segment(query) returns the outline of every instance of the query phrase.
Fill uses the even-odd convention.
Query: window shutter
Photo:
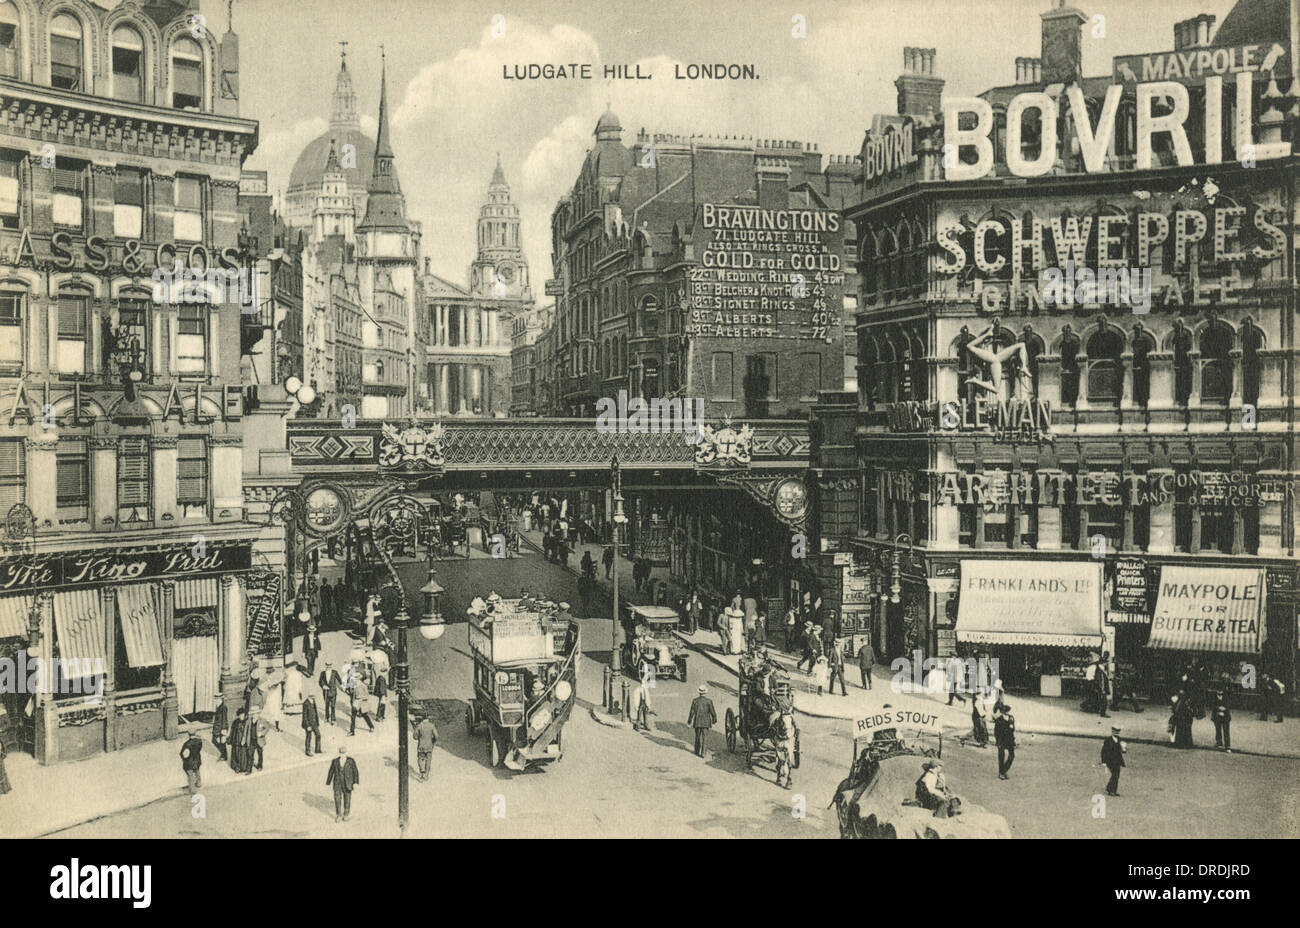
[[[183,438],[178,439],[178,486],[177,497],[179,502],[203,504],[207,501],[207,458],[206,443],[203,438]]]
[[[141,173],[134,170],[118,167],[115,185],[115,202],[120,205],[143,206],[143,186]]]
[[[125,438],[121,440],[118,466],[119,506],[147,505],[149,501],[149,461],[147,440],[143,438]]]
[[[86,315],[84,299],[79,297],[61,297],[58,304],[59,318],[59,337],[86,337]]]

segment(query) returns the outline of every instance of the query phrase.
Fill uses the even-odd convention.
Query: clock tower
[[[477,256],[470,267],[470,291],[472,296],[482,299],[532,301],[532,294],[528,266],[522,250],[519,209],[512,199],[498,155],[496,166],[488,190],[488,200],[481,206],[477,227]]]

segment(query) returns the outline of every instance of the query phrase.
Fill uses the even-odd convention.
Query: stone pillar
[[[1168,354],[1158,354],[1153,352],[1148,355],[1150,366],[1150,392],[1148,409],[1168,409],[1174,407],[1174,376],[1172,356]]]
[[[25,440],[27,482],[26,500],[33,513],[37,530],[57,527],[56,464],[57,436],[56,430],[47,430]]]
[[[222,700],[227,704],[232,718],[236,709],[242,705],[248,670],[245,648],[245,630],[246,621],[243,592],[232,574],[219,577],[218,616],[222,667],[221,686]]]
[[[168,523],[175,525],[179,521],[180,512],[177,500],[178,476],[178,462],[177,437],[168,435],[157,435],[151,441],[153,486],[154,520],[156,524]]]
[[[448,363],[442,363],[438,365],[439,387],[439,403],[438,410],[440,414],[447,415],[451,413],[449,400],[450,380],[450,371]]]
[[[112,586],[104,586],[99,589],[100,608],[104,621],[104,676],[103,699],[105,716],[104,749],[111,752],[117,749],[116,686],[115,672],[117,616],[115,592]]]
[[[1259,516],[1259,556],[1282,556],[1284,552],[1283,543],[1283,517],[1284,505],[1282,499],[1274,501],[1261,502]],[[1261,471],[1259,477],[1264,481],[1285,479],[1281,471]]]
[[[59,372],[58,353],[58,308],[56,299],[51,298],[47,307],[47,330],[48,371],[53,372]]]
[[[174,679],[174,630],[176,587],[175,580],[164,580],[159,583],[160,628],[161,642],[164,661],[161,680],[163,691],[163,732],[165,740],[174,740],[178,735],[178,694]]]
[[[1150,505],[1150,534],[1148,554],[1169,554],[1175,551],[1175,533],[1174,498],[1171,491],[1168,499],[1161,501],[1153,501]],[[1168,468],[1153,468],[1148,470],[1147,480],[1153,496],[1158,494],[1161,481],[1164,475],[1173,475],[1174,471]]]
[[[1041,550],[1061,550],[1061,509],[1059,505],[1045,505],[1040,503],[1038,507],[1038,531],[1036,549]],[[1051,486],[1051,476],[1058,472],[1050,470],[1038,470],[1035,475],[1037,480],[1042,475],[1047,475],[1048,479],[1046,485]]]
[[[54,684],[53,674],[45,673],[40,675],[35,699],[34,716],[35,723],[34,748],[36,759],[43,764],[51,764],[58,761],[58,719],[53,690]],[[53,593],[41,591],[35,598],[36,618],[30,631],[28,651],[39,656],[44,667],[52,667],[54,648]]]
[[[107,436],[94,436],[90,441],[91,514],[93,531],[116,531],[117,501],[117,439]]]

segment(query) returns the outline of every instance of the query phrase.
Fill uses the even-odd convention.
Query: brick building
[[[89,2],[0,2],[0,388],[7,413],[0,422],[0,506],[9,526],[1,559],[0,648],[7,659],[22,650],[56,668],[33,694],[4,694],[5,741],[48,764],[177,734],[178,722],[213,710],[220,698],[237,699],[245,685],[246,586],[254,531],[245,518],[241,481],[241,304],[250,298],[234,284],[252,261],[240,241],[239,189],[243,162],[258,143],[258,125],[239,116],[238,38],[230,29],[220,38],[195,23],[196,4],[165,2],[102,7]],[[180,266],[191,283],[183,289],[166,286]],[[71,693],[88,687],[102,692],[102,702]]]

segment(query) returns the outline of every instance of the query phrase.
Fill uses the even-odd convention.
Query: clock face
[[[781,483],[777,488],[775,494],[775,505],[783,517],[794,520],[802,518],[806,513],[808,505],[807,490],[803,482],[797,479],[790,479]]]
[[[501,266],[498,271],[499,276],[505,283],[509,284],[514,280],[515,272],[513,265],[506,264]]]

